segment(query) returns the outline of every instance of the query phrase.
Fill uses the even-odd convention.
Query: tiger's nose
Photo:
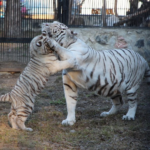
[[[51,32],[48,32],[49,37],[53,37],[52,36]]]
[[[46,36],[46,31],[42,31],[42,35],[45,36]]]

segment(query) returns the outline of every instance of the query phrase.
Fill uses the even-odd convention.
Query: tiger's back
[[[110,50],[96,51],[89,47],[85,47],[84,42],[83,45],[83,49],[81,46],[81,41],[79,41],[80,45],[80,48],[79,47],[78,52],[74,51],[74,49],[78,44],[78,39],[77,42],[73,44],[72,45],[70,49],[74,55],[76,55],[77,60],[79,65],[78,66],[80,71],[78,71],[79,77],[79,79],[75,73],[75,69],[72,73],[72,71],[68,71],[67,74],[74,83],[79,87],[85,88],[89,90],[95,91],[102,95],[107,96],[111,96],[110,93],[106,93],[109,91],[105,91],[105,93],[100,91],[100,87],[104,87],[107,83],[107,87],[111,88],[111,91],[118,89],[121,93],[131,87],[138,88],[138,87],[142,81],[143,77],[145,73],[149,68],[147,63],[143,57],[137,53],[131,50],[125,49],[119,49]],[[79,48],[83,50],[81,52]],[[85,49],[87,50],[83,51]]]

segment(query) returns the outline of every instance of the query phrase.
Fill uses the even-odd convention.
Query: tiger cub
[[[67,68],[73,68],[76,63],[74,57],[73,57],[64,61],[59,61],[55,55],[53,50],[49,48],[46,42],[46,38],[41,35],[34,37],[30,44],[30,53],[31,57],[29,62],[27,66],[26,66],[24,70],[19,77],[15,86],[12,90],[12,91],[0,97],[0,101],[3,102],[7,101],[11,103],[11,110],[8,116],[9,121],[13,129],[19,129],[28,131],[32,131],[32,128],[28,128],[25,126],[25,122],[29,116],[32,112],[34,107],[35,96],[41,92],[41,91],[45,86],[47,82],[50,75]]]
[[[43,23],[42,28],[42,32],[45,36],[45,34],[55,41],[49,40],[48,42],[49,46],[53,48],[59,55],[61,60],[66,59],[72,52],[72,56],[76,57],[77,65],[76,69],[67,70],[69,69],[63,70],[63,80],[65,96],[66,97],[67,109],[68,114],[66,119],[62,121],[62,124],[68,125],[72,125],[76,122],[75,115],[75,110],[77,102],[78,92],[78,88],[82,88],[91,91],[93,91],[100,95],[110,97],[112,100],[112,106],[110,110],[106,112],[102,112],[100,116],[105,117],[109,115],[114,114],[119,110],[123,103],[122,96],[124,93],[127,95],[127,99],[129,106],[128,113],[121,118],[124,120],[134,120],[136,112],[137,106],[137,91],[141,83],[144,76],[148,78],[150,84],[150,70],[148,64],[144,58],[133,50],[125,49],[113,49],[109,50],[97,51],[88,46],[85,42],[76,37],[76,34],[72,31],[65,25],[59,22],[54,21],[53,23]],[[61,57],[64,52],[65,57]],[[70,51],[65,53],[66,50]]]

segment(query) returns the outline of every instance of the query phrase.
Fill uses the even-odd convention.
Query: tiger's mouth
[[[46,31],[42,31],[42,35],[45,36],[46,36]]]
[[[49,54],[54,52],[54,50],[50,48],[48,43],[46,41],[45,44],[46,54]]]
[[[42,35],[45,36],[47,35],[47,32],[46,31],[42,31]],[[50,37],[52,37],[52,35],[50,31],[48,33],[49,38]]]
[[[47,44],[46,36],[43,36],[43,40],[44,48],[45,55],[51,53],[55,52],[54,51],[52,48],[51,49],[48,43]],[[45,33],[45,32],[44,31],[44,33]]]

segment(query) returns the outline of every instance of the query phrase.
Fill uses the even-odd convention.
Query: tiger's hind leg
[[[16,114],[12,109],[11,111],[8,115],[8,119],[13,129],[15,129],[19,130],[19,128],[17,124],[16,123]]]
[[[116,96],[111,97],[112,101],[112,105],[111,109],[107,112],[102,112],[100,116],[102,117],[106,117],[106,116],[114,114],[118,112],[118,111],[121,107],[123,103],[122,97],[119,93],[119,95],[114,95]]]
[[[31,128],[27,128],[25,125],[25,121],[26,121],[28,116],[24,116],[20,115],[21,116],[17,115],[16,119],[16,123],[21,130],[32,131],[34,130]]]
[[[127,92],[127,98],[129,106],[127,114],[122,117],[123,120],[134,120],[135,118],[136,111],[137,107],[137,92],[133,89],[129,90]]]

